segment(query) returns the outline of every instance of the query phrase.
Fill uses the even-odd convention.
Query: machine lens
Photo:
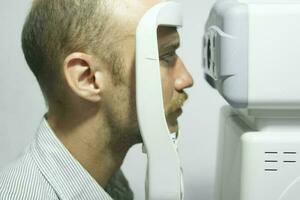
[[[207,64],[209,70],[211,66],[211,43],[210,39],[208,39],[208,43],[207,46],[208,44],[207,49]]]

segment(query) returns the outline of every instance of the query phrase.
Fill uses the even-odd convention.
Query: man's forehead
[[[159,26],[157,30],[158,31],[158,35],[161,36],[165,36],[170,35],[175,36],[179,36],[178,34],[177,27],[161,26]]]
[[[159,42],[162,43],[167,43],[174,42],[174,41],[179,43],[180,39],[180,37],[176,27],[171,27],[159,26],[157,31],[158,37]]]

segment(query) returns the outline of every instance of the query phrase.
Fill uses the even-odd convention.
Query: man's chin
[[[178,128],[179,130],[177,121],[176,119],[176,124],[168,124],[168,126],[170,133],[174,133],[178,132]]]

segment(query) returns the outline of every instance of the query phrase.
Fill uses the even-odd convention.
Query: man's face
[[[157,31],[158,35],[158,41],[160,61],[160,67],[165,114],[168,127],[170,132],[176,132],[178,129],[178,124],[177,120],[182,112],[181,108],[184,102],[187,98],[187,94],[183,90],[193,85],[193,80],[180,58],[177,56],[176,51],[180,44],[179,34],[175,28],[159,27]],[[115,85],[111,84],[112,87],[109,101],[111,112],[111,116],[114,120],[113,125],[120,126],[117,130],[122,130],[138,136],[140,136],[137,119],[136,102],[136,97],[135,90],[136,92],[135,75],[135,37],[130,37],[124,41],[123,57],[124,59],[123,67],[125,68],[122,75],[123,82],[119,85]]]
[[[193,80],[180,58],[177,56],[176,51],[180,45],[180,38],[176,28],[163,27],[159,27],[157,32],[158,34],[158,41],[160,61],[160,67],[163,92],[164,106],[166,119],[170,132],[178,132],[178,125],[177,118],[181,115],[183,103],[188,99],[187,94],[183,90],[193,85]],[[180,85],[177,83],[181,81]]]

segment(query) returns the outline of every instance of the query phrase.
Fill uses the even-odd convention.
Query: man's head
[[[67,97],[66,92],[65,78],[63,72],[63,64],[66,57],[72,53],[77,52],[81,52],[92,55],[97,55],[98,59],[111,66],[111,71],[115,74],[120,73],[118,50],[120,47],[118,40],[122,40],[122,37],[126,37],[126,34],[119,34],[122,29],[119,22],[117,10],[115,9],[117,1],[102,0],[104,1],[80,0],[34,0],[31,10],[25,23],[22,35],[22,45],[25,57],[31,69],[37,78],[47,101],[49,102],[50,106],[56,107],[64,103]]]
[[[100,115],[101,123],[107,124],[111,130],[123,138],[122,133],[131,133],[132,137],[138,138],[139,132],[136,114],[135,95],[135,30],[140,19],[147,10],[160,1],[155,0],[44,0],[35,0],[23,29],[22,42],[23,50],[27,61],[31,69],[37,78],[49,106],[49,112],[65,119],[70,116],[87,120],[90,116]],[[191,86],[193,81],[182,62],[177,56],[175,52],[179,44],[179,37],[176,29],[162,27],[158,28],[158,41],[160,48],[161,68],[164,102],[168,124],[171,132],[176,131],[177,127],[177,118],[180,113],[179,109],[186,98],[183,89]]]

